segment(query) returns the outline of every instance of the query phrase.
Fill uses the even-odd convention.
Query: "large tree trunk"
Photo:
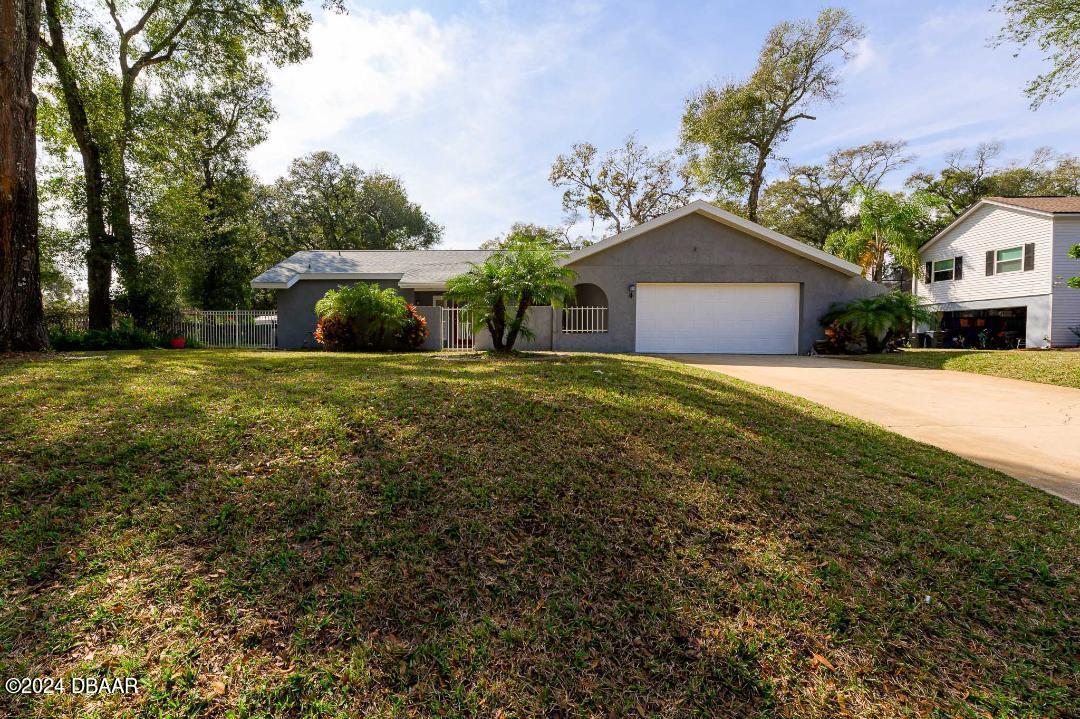
[[[748,194],[747,207],[747,219],[753,222],[757,222],[758,218],[758,208],[760,195],[764,182],[764,174],[766,166],[766,153],[760,153],[752,176]]]
[[[89,325],[91,329],[110,329],[112,322],[111,290],[114,241],[105,229],[104,190],[101,150],[93,136],[74,70],[70,65],[61,20],[61,10],[58,0],[45,0],[45,15],[49,33],[49,43],[45,48],[45,54],[55,68],[67,109],[72,132],[80,151],[84,174],[86,224],[89,246],[86,256],[88,285]]]
[[[48,348],[48,342],[44,324],[39,274],[38,207],[36,180],[36,101],[32,85],[40,17],[40,0],[0,0],[0,351],[24,350],[35,351]]]
[[[117,161],[119,165],[110,195],[110,220],[115,240],[115,260],[128,300],[128,307],[135,324],[140,327],[146,327],[149,308],[145,290],[141,281],[140,267],[132,226],[127,174],[124,166],[125,158],[122,153]]]

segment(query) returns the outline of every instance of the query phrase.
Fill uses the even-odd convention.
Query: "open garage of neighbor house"
[[[570,308],[532,307],[528,321],[535,337],[516,346],[521,349],[606,352],[789,354],[807,353],[824,332],[818,321],[832,304],[880,294],[886,289],[863,278],[858,266],[742,218],[701,200],[569,254],[564,263],[576,272],[577,299]],[[429,320],[428,349],[487,346],[482,333],[461,343],[460,325],[445,318],[452,315],[441,299],[447,280],[487,256],[488,251],[416,250],[408,251],[323,251],[298,253],[252,280],[253,287],[277,290],[279,341],[283,348],[313,346],[314,302],[330,287],[364,281],[395,287]]]

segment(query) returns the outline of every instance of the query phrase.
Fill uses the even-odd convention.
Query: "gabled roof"
[[[461,274],[469,269],[470,264],[482,262],[491,254],[491,250],[354,250],[304,251],[298,252],[259,275],[251,281],[252,287],[259,289],[287,289],[301,279],[363,280],[394,279],[403,287],[423,288],[427,286],[441,286],[451,277]]]
[[[984,206],[994,206],[1044,217],[1050,217],[1061,214],[1080,214],[1080,197],[1072,196],[1055,196],[1009,197],[991,196],[980,199],[966,210],[936,235],[919,248],[920,252],[928,248],[946,235],[978,209]]]
[[[683,207],[641,224],[633,228],[571,253],[565,264],[571,265],[575,262],[603,251],[662,226],[694,214],[701,215],[797,255],[838,271],[849,276],[861,275],[862,270],[858,265],[841,259],[812,246],[795,240],[763,226],[740,217],[704,200],[697,200]]]

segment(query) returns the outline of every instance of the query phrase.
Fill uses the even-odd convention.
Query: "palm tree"
[[[909,330],[913,323],[930,324],[936,322],[936,314],[920,305],[917,297],[907,292],[895,291],[889,293],[850,302],[845,305],[834,305],[822,318],[822,323],[827,325],[837,323],[846,326],[853,334],[865,336],[868,350],[872,352],[880,351],[893,334],[898,334]]]
[[[851,198],[859,204],[858,224],[855,228],[837,230],[829,235],[823,247],[826,251],[860,265],[868,278],[878,283],[882,280],[890,257],[912,273],[916,272],[920,264],[918,248],[921,239],[920,228],[926,224],[930,202],[927,197],[917,193],[910,198],[878,190],[856,187]]]
[[[573,283],[577,273],[561,264],[567,254],[524,234],[512,233],[503,246],[482,263],[473,264],[467,272],[448,281],[447,297],[462,306],[470,317],[474,331],[485,327],[490,334],[495,352],[511,352],[519,336],[533,337],[526,323],[526,311],[533,305],[561,306],[574,297]]]

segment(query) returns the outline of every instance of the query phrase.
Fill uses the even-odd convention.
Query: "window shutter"
[[[995,251],[991,250],[986,252],[986,259],[985,272],[986,276],[992,276],[995,272]]]
[[[954,258],[954,280],[961,280],[963,275],[963,256],[958,256]]]
[[[1034,269],[1035,251],[1035,243],[1027,243],[1024,247],[1024,265],[1023,267],[1024,271],[1030,271]]]
[[[933,282],[933,262],[926,262],[925,269],[925,283],[929,284]]]

